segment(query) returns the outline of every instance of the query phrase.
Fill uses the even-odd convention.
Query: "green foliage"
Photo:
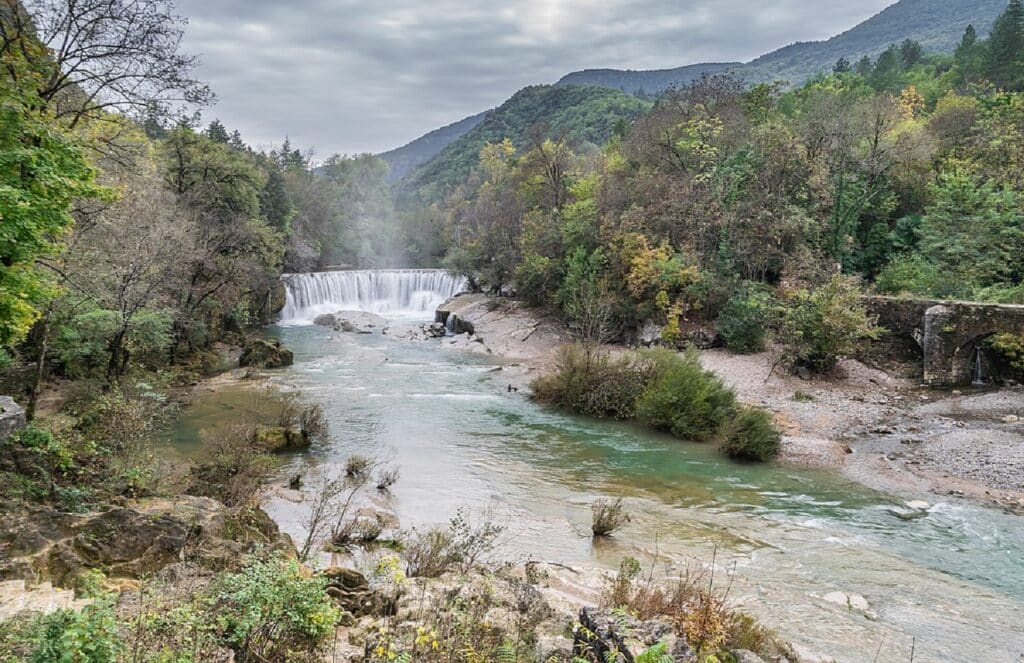
[[[29,660],[33,663],[111,663],[125,647],[118,631],[112,597],[103,597],[79,611],[69,610],[59,610],[39,618],[30,630],[29,638],[34,645]]]
[[[658,351],[653,355],[656,363],[656,376],[637,401],[637,418],[655,428],[670,432],[678,438],[694,441],[706,441],[714,437],[722,425],[734,411],[736,404],[735,395],[716,375],[703,369],[695,353],[688,353],[682,356],[666,351]]]
[[[763,288],[750,286],[741,289],[730,298],[722,310],[716,323],[716,327],[727,348],[742,355],[764,351],[767,332],[774,324],[777,305],[771,294]]]
[[[782,326],[783,330],[781,339],[784,345],[786,358],[792,366],[805,368],[814,372],[824,372],[835,366],[839,359],[852,353],[860,341],[877,337],[881,331],[867,312],[860,298],[860,293],[855,280],[838,274],[824,284],[812,290],[799,290],[786,303]]]
[[[721,431],[720,449],[729,457],[738,459],[756,461],[768,461],[779,452],[781,437],[768,412],[757,408],[743,407],[726,422]]]
[[[65,370],[74,377],[85,377],[107,367],[110,361],[110,349],[116,336],[121,333],[122,338],[119,350],[129,354],[135,361],[152,368],[158,367],[165,361],[166,355],[173,341],[171,316],[165,312],[144,309],[135,314],[126,322],[119,311],[92,309],[74,316],[60,328],[59,334],[54,343],[55,354],[65,366]]]
[[[36,264],[36,260],[54,255],[73,223],[70,211],[74,200],[96,198],[110,199],[110,192],[94,184],[95,170],[88,164],[80,146],[39,111],[44,103],[36,96],[33,77],[13,79],[0,75],[0,347],[9,347],[22,340],[39,314],[39,308],[54,292],[45,275]],[[17,71],[27,66],[20,59],[20,48],[5,48],[0,54],[5,71]],[[36,45],[24,44],[21,48],[33,50]]]
[[[211,610],[225,639],[234,649],[239,660],[244,662],[273,660],[278,661],[292,660],[293,652],[313,652],[333,633],[340,614],[325,593],[326,579],[320,576],[308,576],[297,561],[276,556],[265,559],[254,559],[240,572],[227,574],[219,578],[212,589]]]
[[[591,416],[616,419],[633,419],[636,415],[636,398],[649,384],[654,366],[648,357],[632,354],[618,356],[579,345],[569,345],[560,349],[554,372],[533,381],[532,388],[534,397],[541,402],[566,410]]]

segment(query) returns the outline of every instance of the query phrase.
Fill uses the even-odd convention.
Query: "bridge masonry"
[[[865,297],[869,311],[878,317],[879,324],[894,334],[912,338],[923,353],[923,380],[929,386],[954,386],[969,383],[973,378],[975,361],[979,345],[990,336],[1000,333],[1024,334],[1024,306],[875,296]]]

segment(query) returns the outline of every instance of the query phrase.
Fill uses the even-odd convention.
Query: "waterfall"
[[[444,270],[406,269],[402,270],[359,270],[283,275],[286,292],[285,305],[281,313],[282,324],[309,324],[317,315],[345,310],[365,311],[392,317],[432,318],[432,313],[442,302],[465,289],[465,280]]]
[[[979,346],[976,350],[972,385],[977,386],[985,386],[983,362],[983,354],[981,349]]]

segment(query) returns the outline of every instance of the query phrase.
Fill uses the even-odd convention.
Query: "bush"
[[[625,508],[621,497],[615,500],[601,499],[596,501],[592,506],[592,532],[595,537],[604,537],[610,535],[630,522],[630,517]]]
[[[221,430],[215,434],[205,431],[201,433],[204,452],[200,460],[190,468],[189,483],[189,492],[194,495],[215,498],[230,507],[246,505],[256,502],[265,482],[274,468],[273,458],[252,442],[254,430],[247,426],[236,426]]]
[[[725,305],[716,323],[716,327],[726,346],[731,351],[742,354],[749,354],[764,351],[766,334],[774,322],[775,302],[770,293],[759,287],[753,286],[741,290],[731,297]]]
[[[242,571],[221,576],[212,588],[211,612],[217,615],[225,639],[235,651],[239,661],[293,661],[297,652],[315,653],[332,633],[341,614],[325,593],[327,578],[320,576],[308,576],[297,561],[275,556],[268,559],[251,561]]]
[[[68,660],[77,663],[108,663],[115,660],[122,649],[122,642],[118,632],[112,598],[103,596],[80,611],[62,609],[49,614],[33,617],[29,621],[0,623],[0,660],[27,660],[36,663],[63,663]]]
[[[706,441],[715,436],[722,424],[733,412],[736,404],[734,393],[714,374],[703,369],[695,353],[690,352],[683,356],[667,351],[659,351],[652,354],[656,364],[656,376],[637,401],[636,410],[638,418],[655,428],[670,432],[678,438],[694,441]]]
[[[800,290],[787,303],[783,325],[783,341],[785,348],[785,359],[794,368],[805,368],[814,372],[824,372],[833,368],[840,358],[855,351],[860,340],[877,338],[882,331],[866,310],[860,298],[860,292],[854,279],[837,274],[828,282],[812,291]]]
[[[781,437],[774,425],[771,416],[764,410],[748,407],[744,407],[724,425],[721,437],[720,448],[727,456],[737,459],[759,461],[766,461],[778,454]]]
[[[452,571],[468,572],[479,561],[496,547],[498,538],[504,530],[502,526],[495,524],[490,513],[483,513],[476,521],[471,521],[465,510],[460,509],[445,528],[436,527],[421,531],[414,530],[406,543],[404,552],[407,564],[406,572],[409,577],[437,577]]]
[[[629,419],[634,418],[637,395],[645,389],[651,378],[653,365],[646,356],[633,353],[615,357],[606,352],[576,344],[560,348],[555,370],[552,374],[539,378],[532,383],[533,395],[538,401],[573,412],[602,418]]]

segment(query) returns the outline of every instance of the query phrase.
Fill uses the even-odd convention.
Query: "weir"
[[[394,270],[355,270],[283,275],[286,293],[285,305],[281,313],[281,323],[286,324],[310,324],[317,315],[345,310],[354,311],[365,311],[392,317],[419,317],[432,318],[434,310],[447,299],[463,291],[466,285],[465,280],[444,270],[434,269],[398,269]]]

